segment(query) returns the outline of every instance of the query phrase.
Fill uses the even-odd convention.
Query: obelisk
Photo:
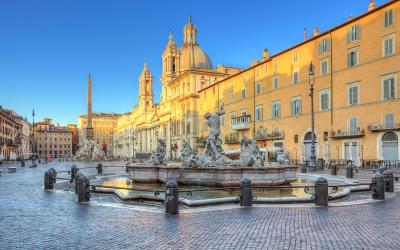
[[[88,101],[87,120],[86,135],[86,139],[89,140],[93,140],[93,135],[92,116],[92,83],[91,74],[89,74],[88,83]]]

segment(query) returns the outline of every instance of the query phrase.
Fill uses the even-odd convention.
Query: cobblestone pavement
[[[41,165],[37,168],[18,168],[15,174],[6,173],[7,164],[0,165],[3,174],[0,178],[0,249],[7,249],[213,249],[360,249],[400,249],[400,197],[396,197],[382,202],[363,205],[324,208],[306,207],[259,207],[187,213],[176,216],[167,216],[163,214],[132,209],[128,205],[114,206],[105,206],[95,202],[88,204],[80,204],[74,201],[73,195],[67,192],[59,191],[43,192],[43,172],[52,166],[59,170],[69,167],[72,163],[52,163],[45,166]],[[117,169],[105,168],[105,172]]]

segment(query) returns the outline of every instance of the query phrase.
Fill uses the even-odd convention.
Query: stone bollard
[[[75,194],[78,194],[79,182],[81,176],[82,178],[83,174],[80,172],[78,172],[75,177]]]
[[[323,177],[319,177],[315,183],[315,205],[322,206],[328,206],[328,184],[327,179]]]
[[[126,173],[130,172],[129,171],[130,163],[127,163],[126,166]]]
[[[177,182],[175,180],[171,180],[169,181],[168,181],[165,187],[165,213],[171,215],[179,214],[179,191]]]
[[[21,160],[21,167],[25,167],[25,161],[23,160]]]
[[[48,158],[46,157],[43,159],[45,160],[45,164],[49,163],[48,162]]]
[[[346,177],[347,178],[353,178],[354,176],[353,168],[352,165],[348,165],[345,167]]]
[[[78,188],[78,202],[86,202],[90,201],[90,182],[88,178],[84,175],[83,174],[79,177]]]
[[[372,182],[371,186],[372,194],[372,199],[383,200],[385,199],[385,180],[383,175],[379,173],[375,173],[372,177]]]
[[[300,168],[301,172],[302,173],[306,173],[307,171],[307,169],[306,164],[301,164]]]
[[[392,172],[388,170],[386,170],[386,172],[385,170],[383,174],[385,181],[385,192],[394,192],[394,176]]]
[[[338,167],[337,163],[332,163],[331,166],[331,175],[337,176],[335,175],[337,175]]]
[[[103,172],[103,167],[101,163],[98,163],[97,168],[96,166],[97,172],[98,174],[102,174]]]
[[[387,167],[381,166],[378,171],[381,175],[382,173],[383,175],[384,171],[388,170],[385,168]]]
[[[52,171],[53,175],[53,182],[55,185],[56,181],[57,173],[55,169],[54,168],[50,168],[49,171]]]
[[[44,179],[44,188],[45,190],[49,190],[54,188],[54,182],[55,178],[54,173],[52,169],[49,169],[49,170],[45,172]]]
[[[252,187],[251,180],[246,178],[243,178],[240,183],[240,206],[252,206],[252,202],[253,198],[252,193]]]
[[[75,178],[75,177],[79,170],[76,166],[77,165],[73,165],[71,166],[70,175],[70,182],[72,182]]]

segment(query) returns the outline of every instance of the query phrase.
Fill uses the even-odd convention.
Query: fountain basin
[[[241,179],[246,178],[250,179],[253,185],[265,186],[268,185],[284,185],[296,181],[296,176],[297,166],[292,165],[275,167],[212,167],[190,168],[182,168],[179,164],[155,166],[140,164],[135,164],[127,167],[130,179],[135,182],[150,183],[158,182],[159,183],[164,183],[171,179],[175,179],[179,184],[188,185],[198,185],[210,187],[235,187],[240,186]]]

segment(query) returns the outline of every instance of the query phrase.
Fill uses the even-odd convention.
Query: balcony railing
[[[370,124],[372,125],[368,125],[368,131],[375,132],[391,131],[396,130],[400,130],[400,124],[387,125],[385,124]]]
[[[353,131],[339,130],[335,132],[336,131],[332,131],[330,137],[330,138],[335,139],[341,139],[354,138],[361,137],[365,136],[365,133],[364,129],[360,129],[358,128],[357,130]]]
[[[284,139],[284,133],[279,131],[275,131],[270,134],[256,134],[255,137],[256,140],[275,140]]]
[[[244,116],[234,117],[231,119],[231,123],[232,129],[238,130],[242,130],[249,129],[250,127],[251,120],[251,116],[249,115],[242,115]]]

